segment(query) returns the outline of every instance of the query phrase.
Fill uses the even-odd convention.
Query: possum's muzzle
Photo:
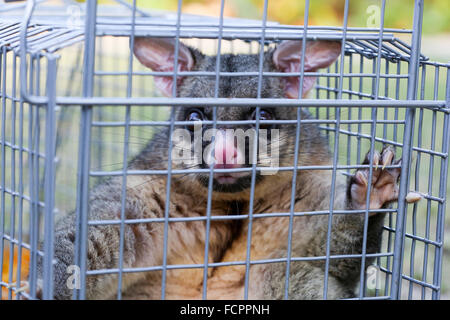
[[[232,130],[218,130],[214,137],[214,143],[210,145],[211,149],[211,152],[207,153],[206,162],[207,166],[213,165],[214,169],[220,172],[214,172],[214,180],[217,185],[233,185],[238,183],[240,179],[249,176],[249,172],[237,172],[232,169],[245,168],[245,147],[239,146]]]

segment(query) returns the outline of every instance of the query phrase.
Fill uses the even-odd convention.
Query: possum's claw
[[[27,295],[28,296],[32,296],[31,293],[30,289],[31,289],[29,284],[28,281],[22,281],[21,283],[21,287],[16,291],[17,293],[21,292],[25,292]],[[39,300],[42,300],[43,294],[42,285],[42,281],[40,280],[38,280],[36,285],[37,285],[35,297]],[[21,295],[20,299],[23,300],[28,300],[28,299],[25,295]]]
[[[401,164],[401,159],[395,160],[395,153],[393,148],[389,146],[382,149],[381,154],[374,150],[372,161],[369,161],[370,151],[366,156],[363,164],[373,163],[371,185],[370,189],[371,193],[370,194],[369,209],[378,209],[383,207],[383,205],[398,199],[399,189],[397,184],[400,174],[401,168],[390,168],[386,169],[386,166],[396,165]],[[353,208],[359,210],[366,209],[367,192],[369,188],[369,178],[370,168],[358,169],[350,180],[349,191],[350,200]]]

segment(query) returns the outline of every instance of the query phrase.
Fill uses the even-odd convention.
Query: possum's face
[[[276,123],[275,120],[297,120],[297,108],[285,107],[272,107],[236,106],[219,107],[197,105],[192,107],[176,107],[176,121],[191,121],[181,128],[177,126],[172,137],[173,144],[172,161],[176,168],[189,169],[205,169],[214,168],[213,181],[213,188],[216,192],[237,193],[251,188],[252,172],[248,169],[254,166],[264,169],[255,171],[255,183],[266,181],[275,175],[279,167],[294,165],[294,155],[296,135],[296,123]],[[219,86],[216,86],[216,77],[200,75],[177,77],[176,95],[180,97],[201,98],[257,98],[259,93],[260,98],[299,98],[299,77],[262,77],[260,88],[257,73],[259,69],[259,55],[228,55],[220,55],[220,72],[253,72],[253,75],[230,76],[220,76]],[[138,38],[135,41],[134,53],[140,62],[155,71],[173,71],[175,42],[171,39]],[[299,72],[301,61],[301,41],[286,41],[264,54],[263,72]],[[328,66],[336,60],[340,53],[340,43],[328,41],[308,41],[304,58],[305,71],[312,72]],[[178,71],[203,71],[216,72],[217,56],[205,56],[196,50],[179,43]],[[305,125],[300,136],[300,149],[311,149],[314,139],[318,134],[316,127]],[[167,96],[173,96],[173,77],[154,77],[155,85]],[[187,175],[189,179],[194,179],[206,188],[209,183],[209,171]],[[303,96],[314,86],[315,77],[304,77],[302,88]],[[307,113],[302,111],[300,117],[308,117]],[[211,122],[217,120],[215,128]]]

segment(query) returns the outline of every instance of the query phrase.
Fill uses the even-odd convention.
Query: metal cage
[[[126,188],[121,189],[122,206],[120,220],[89,220],[89,198],[91,188],[105,177],[118,176],[125,180],[132,175],[166,175],[169,182],[173,176],[195,172],[195,170],[171,170],[170,161],[167,170],[128,170],[128,161],[144,147],[144,142],[157,128],[168,127],[173,131],[177,124],[171,110],[178,106],[208,105],[216,107],[235,106],[308,108],[313,118],[295,120],[299,127],[304,123],[316,123],[329,140],[333,159],[332,166],[316,168],[297,166],[277,169],[295,172],[308,169],[330,170],[334,181],[337,175],[351,175],[360,165],[367,150],[372,154],[383,145],[392,145],[402,161],[398,203],[384,210],[386,214],[381,252],[373,254],[377,275],[383,278],[374,289],[367,286],[368,266],[362,263],[356,299],[440,299],[442,288],[445,219],[450,135],[450,65],[431,61],[420,53],[423,6],[424,1],[416,0],[412,30],[385,28],[383,23],[386,0],[381,1],[381,28],[348,27],[350,0],[344,1],[343,24],[338,27],[308,26],[309,0],[305,1],[305,26],[282,25],[267,20],[268,0],[264,1],[263,17],[260,21],[223,17],[224,0],[219,17],[204,17],[182,14],[180,0],[177,13],[153,12],[136,6],[136,2],[117,1],[117,6],[97,5],[97,1],[88,1],[83,5],[73,3],[69,13],[66,6],[56,8],[30,0],[25,4],[2,4],[0,10],[1,174],[0,243],[1,299],[35,298],[38,284],[37,262],[42,256],[42,299],[54,298],[53,274],[55,220],[74,208],[77,218],[75,264],[81,268],[81,287],[73,290],[73,299],[86,299],[85,277],[102,274],[116,274],[119,278],[116,297],[122,298],[122,278],[124,273],[162,272],[161,298],[165,298],[165,282],[169,269],[201,269],[204,273],[202,297],[207,298],[208,269],[230,265],[246,266],[244,298],[248,298],[249,270],[253,265],[277,262],[284,262],[288,272],[290,262],[306,258],[287,255],[286,259],[251,260],[249,247],[244,260],[231,262],[209,261],[206,247],[204,263],[195,264],[167,264],[167,229],[169,224],[203,220],[208,237],[212,221],[248,219],[250,231],[253,220],[280,217],[291,219],[296,216],[350,214],[352,211],[330,209],[323,212],[298,212],[254,213],[252,208],[239,216],[215,216],[211,214],[210,200],[214,191],[209,183],[208,204],[202,217],[173,218],[166,204],[163,218],[143,221],[124,218]],[[176,38],[209,53],[250,53],[259,54],[283,40],[321,39],[341,41],[343,54],[332,66],[307,75],[318,77],[311,97],[303,99],[241,98],[219,98],[216,86],[215,98],[161,97],[153,85],[154,76],[177,76],[172,72],[150,72],[137,63],[130,48],[135,36]],[[87,270],[86,239],[90,226],[109,224],[123,226],[137,223],[164,224],[164,258],[162,264],[129,268],[123,266],[123,244],[119,251],[120,262],[116,269]],[[224,74],[217,67],[215,72],[189,71],[181,74],[209,77],[242,76],[249,73]],[[412,191],[421,196],[421,201],[410,205],[405,198]],[[262,63],[260,70],[252,75],[260,77],[282,77],[287,75],[262,72]],[[364,261],[367,256],[364,243],[362,254],[352,256]],[[327,262],[335,258],[328,251],[325,257],[316,257]],[[254,166],[249,169],[253,177],[260,168]],[[283,296],[288,299],[289,276]],[[196,169],[213,175],[213,169]],[[303,72],[288,75],[303,77]],[[73,10],[80,13],[74,20]],[[327,298],[327,282],[323,298]],[[292,243],[292,232],[287,241]],[[366,220],[370,210],[365,210]],[[166,200],[170,197],[169,186]]]

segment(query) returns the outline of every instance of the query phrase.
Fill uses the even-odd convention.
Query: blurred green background
[[[445,62],[450,61],[450,0],[426,0],[424,5],[422,51],[427,56],[434,60]],[[309,4],[308,25],[316,25],[341,26],[343,22],[345,0],[312,0]],[[348,27],[378,27],[380,23],[382,0],[354,0],[349,2],[349,8]],[[305,1],[291,0],[273,0],[268,2],[268,19],[284,24],[303,25],[304,21]],[[414,0],[387,0],[386,4],[384,22],[384,28],[412,29],[412,25],[414,9]],[[264,0],[224,0],[224,15],[230,17],[236,17],[254,19],[261,19],[263,14]],[[220,12],[221,0],[182,0],[182,13],[218,16]],[[146,8],[177,11],[178,0],[136,0],[139,7]],[[104,3],[114,2],[110,0],[99,0]]]
[[[424,34],[446,33],[450,32],[450,0],[425,0],[423,30]],[[312,0],[309,7],[309,23],[313,25],[342,25],[345,1],[339,0]],[[305,1],[289,0],[268,1],[268,18],[284,24],[303,24]],[[414,5],[414,0],[392,0],[386,2],[385,27],[394,28],[411,28]],[[249,18],[261,18],[263,10],[264,0],[225,0],[225,15],[230,16]],[[374,13],[372,5],[381,8],[381,0],[360,0],[358,1],[350,1],[349,10],[349,26],[366,27],[368,22],[373,23],[369,17]],[[205,13],[216,14],[220,11],[220,1],[202,0],[183,0],[183,12],[187,12],[199,14]],[[138,0],[138,6],[145,7],[172,10],[177,10],[178,0]]]

